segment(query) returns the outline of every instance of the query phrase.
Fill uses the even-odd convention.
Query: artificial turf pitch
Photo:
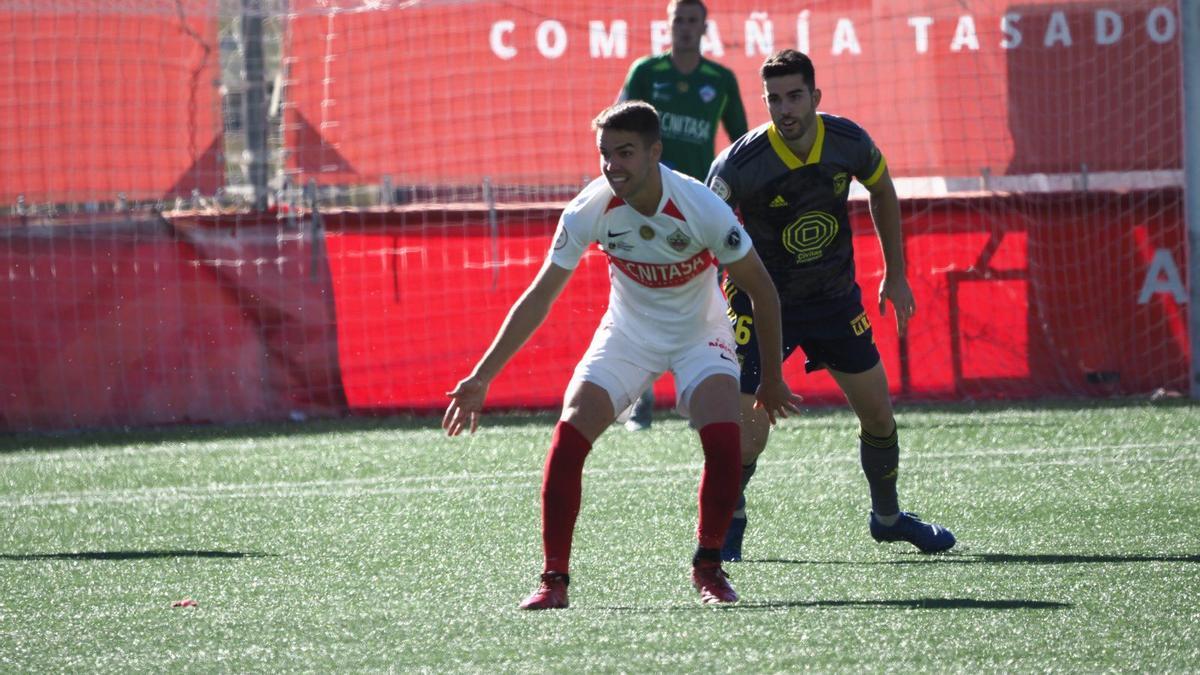
[[[444,438],[434,418],[349,420],[286,425],[0,437],[0,671],[370,671],[460,672],[1109,671],[1196,671],[1200,658],[1200,406],[1178,402],[900,408],[901,507],[953,529],[960,542],[950,554],[923,556],[906,544],[877,545],[867,534],[867,489],[858,466],[855,420],[843,410],[812,410],[779,425],[750,488],[746,561],[726,565],[743,600],[731,607],[702,607],[688,581],[700,463],[698,440],[683,421],[660,415],[651,431],[635,435],[616,427],[601,439],[588,460],[573,559],[570,610],[529,613],[515,609],[540,572],[538,484],[553,417],[492,415],[474,437]]]

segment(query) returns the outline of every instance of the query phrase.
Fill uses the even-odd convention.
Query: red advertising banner
[[[710,2],[705,54],[736,71],[752,126],[767,121],[757,70],[766,55],[785,47],[798,48],[814,57],[823,109],[855,120],[874,135],[895,176],[963,176],[1177,169],[1181,166],[1179,16],[1175,3],[1152,0],[1103,1],[961,2],[919,0],[831,2],[806,7],[779,0]],[[299,176],[329,183],[444,183],[573,184],[599,173],[588,122],[600,109],[614,101],[632,60],[669,46],[664,2],[649,0],[612,5],[574,0],[504,2],[366,3],[306,0],[294,4],[288,27],[289,76],[286,121],[290,168]]]
[[[119,194],[130,200],[152,200],[172,196],[189,196],[195,189],[208,196],[224,184],[219,87],[220,69],[216,16],[208,0],[151,0],[134,3],[101,3],[84,0],[58,0],[52,3],[0,3],[0,29],[6,37],[0,64],[0,205],[7,207],[22,199],[28,208],[45,203],[117,202]]]
[[[285,419],[290,415],[326,415],[345,412],[345,401],[338,371],[328,269],[303,236],[279,237],[279,228],[182,220],[169,225],[159,221],[0,229],[0,268],[7,271],[0,300],[0,430],[107,427],[206,422],[222,423]]]
[[[0,230],[0,269],[7,271],[0,303],[0,430],[260,420],[371,411],[440,411],[453,384],[469,371],[545,258],[558,213],[548,209],[480,212],[411,210],[388,213],[343,213],[291,220],[224,218]],[[864,204],[852,208],[858,276],[894,396],[906,401],[1143,395],[1186,391],[1188,362],[1182,193],[1172,189],[1121,194],[1101,193],[904,202],[905,252],[918,311],[904,340],[872,300],[880,280],[880,253]],[[599,250],[588,253],[545,324],[492,385],[489,407],[554,408],[607,303],[609,266]],[[842,397],[827,374],[804,375],[799,355],[787,364],[789,383],[810,404],[841,403]],[[659,381],[660,404],[673,400],[671,380]]]
[[[1186,269],[1181,193],[1172,191],[1118,195],[1045,195],[1031,203],[1018,199],[909,201],[904,204],[908,269],[919,309],[904,343],[897,336],[893,315],[882,317],[873,298],[881,280],[882,258],[864,203],[852,210],[858,278],[894,395],[903,400],[1021,399],[1051,396],[1104,396],[1186,390],[1188,361],[1187,327],[1181,271]],[[334,228],[327,243],[337,304],[339,351],[348,402],[352,408],[437,409],[446,402],[444,393],[476,363],[515,300],[535,274],[548,248],[557,214],[506,213],[494,228],[482,213],[423,212],[378,226]],[[588,254],[542,328],[491,387],[488,404],[498,407],[554,407],[607,304],[607,264],[599,250]],[[790,385],[811,404],[843,402],[834,381],[824,372],[805,376],[799,355],[785,365]],[[660,404],[674,399],[669,377],[657,386]]]

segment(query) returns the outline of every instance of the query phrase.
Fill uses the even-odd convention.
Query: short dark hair
[[[601,111],[592,121],[592,129],[596,131],[605,130],[628,131],[637,133],[648,147],[661,139],[660,121],[658,114],[653,106],[643,101],[637,100],[631,100],[615,104]]]
[[[705,19],[707,18],[707,7],[702,0],[670,0],[667,6],[667,12],[669,16],[672,13],[676,7],[684,5],[692,5],[699,6]]]
[[[802,76],[811,89],[816,89],[815,71],[812,61],[807,55],[793,49],[784,49],[773,54],[765,60],[760,70],[762,81],[772,78],[798,74]]]

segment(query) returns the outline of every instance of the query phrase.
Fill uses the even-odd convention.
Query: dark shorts
[[[783,353],[785,361],[799,346],[806,356],[805,369],[807,373],[826,368],[850,374],[865,372],[880,362],[880,356],[875,344],[871,324],[857,295],[849,295],[844,304],[828,315],[818,318],[792,318],[786,308],[783,313]],[[736,292],[730,300],[731,313],[738,356],[741,363],[740,389],[743,393],[754,394],[761,380],[761,364],[754,321],[749,298],[745,293]]]

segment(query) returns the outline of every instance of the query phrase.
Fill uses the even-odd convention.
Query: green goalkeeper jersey
[[[703,181],[715,156],[715,140],[718,123],[723,124],[731,142],[747,132],[747,119],[735,76],[732,71],[710,60],[702,58],[698,67],[690,74],[684,75],[676,69],[668,54],[643,57],[632,65],[622,89],[619,100],[641,100],[651,104],[660,113],[663,144],[663,163],[673,169]]]

